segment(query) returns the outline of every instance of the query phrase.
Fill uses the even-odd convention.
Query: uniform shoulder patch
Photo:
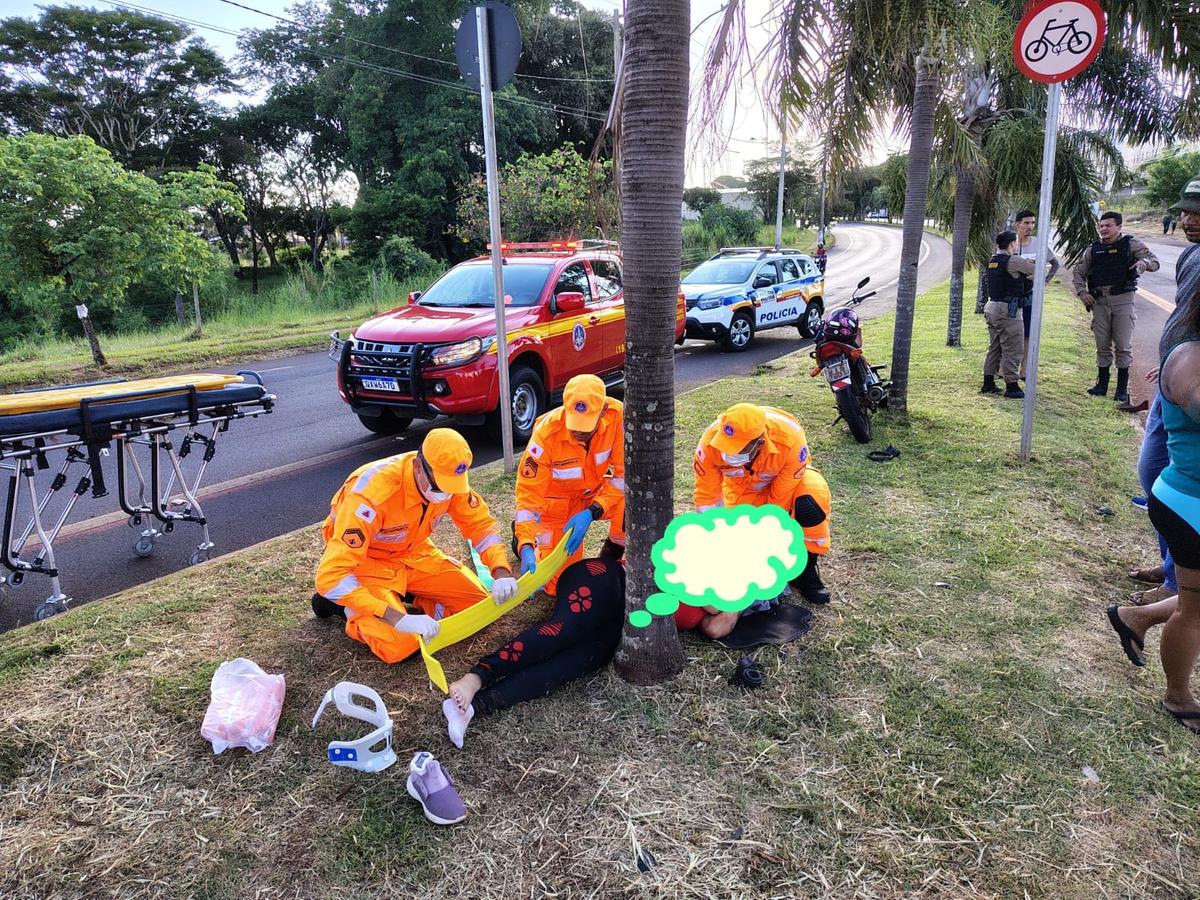
[[[528,444],[527,453],[535,459],[540,459],[544,451],[542,447],[536,443],[532,442]]]
[[[520,472],[521,476],[527,478],[532,479],[536,477],[538,469],[538,463],[533,459],[527,457],[522,466]]]
[[[361,548],[365,543],[365,535],[360,529],[355,528],[343,530],[342,537],[342,541],[349,547],[353,549]]]
[[[378,512],[371,506],[365,503],[361,503],[355,511],[356,517],[369,524],[374,522]]]
[[[696,475],[701,476],[705,474],[704,468],[699,458],[693,459],[693,468]]]

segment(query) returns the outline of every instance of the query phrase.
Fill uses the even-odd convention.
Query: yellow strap
[[[476,633],[491,624],[523,602],[546,585],[569,559],[566,547],[570,534],[569,530],[551,553],[541,560],[535,570],[518,579],[518,592],[513,599],[499,606],[492,602],[482,601],[440,620],[439,634],[427,643],[418,636],[421,653],[429,679],[444,692],[448,694],[448,684],[442,666],[432,655],[438,651]]]
[[[76,407],[83,398],[99,399],[167,388],[185,389],[192,386],[201,391],[225,388],[229,385],[244,382],[243,376],[218,374],[196,374],[132,380],[109,384],[85,385],[77,387],[4,395],[0,395],[0,414],[30,413]]]

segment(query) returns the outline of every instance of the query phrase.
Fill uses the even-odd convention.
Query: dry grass
[[[980,320],[971,318],[963,352],[938,346],[946,294],[936,291],[919,306],[912,423],[878,422],[877,443],[903,449],[901,461],[879,467],[834,427],[831,399],[804,376],[807,357],[793,358],[752,379],[722,383],[686,396],[679,416],[679,496],[686,499],[690,437],[726,403],[749,396],[797,410],[807,424],[817,463],[834,487],[836,551],[823,571],[838,595],[801,644],[757,654],[768,675],[764,689],[741,695],[726,683],[734,655],[688,640],[690,665],[675,682],[651,690],[630,687],[608,672],[473,725],[465,753],[449,747],[436,697],[416,662],[386,667],[308,612],[309,579],[320,545],[311,529],[0,637],[0,895],[7,897],[620,897],[1194,897],[1200,894],[1198,742],[1156,710],[1161,674],[1128,666],[1102,619],[1102,608],[1130,589],[1120,572],[1154,552],[1144,516],[1128,505],[1136,434],[1109,406],[1084,399],[1087,336],[1066,304],[1050,308],[1046,404],[1033,467],[1013,465],[1019,408],[973,394],[981,346]],[[429,827],[404,791],[404,764],[375,777],[332,768],[322,758],[334,726],[307,727],[324,690],[340,679],[360,680],[381,691],[397,723],[394,744],[401,759],[430,748],[449,765],[471,812],[454,830]],[[237,750],[215,758],[198,734],[213,669],[236,655],[287,675],[287,699],[275,744],[257,757]],[[533,601],[490,631],[442,654],[451,674],[545,611]],[[494,467],[477,477],[500,517],[511,513],[511,485]],[[886,357],[887,322],[869,326],[868,347]]]

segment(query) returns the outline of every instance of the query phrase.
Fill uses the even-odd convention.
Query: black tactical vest
[[[1132,236],[1126,235],[1112,244],[1106,244],[1101,241],[1094,242],[1090,250],[1091,257],[1087,280],[1088,288],[1092,293],[1105,287],[1111,293],[1115,294],[1132,292],[1137,288],[1137,273],[1132,267],[1135,262],[1131,247]]]
[[[997,253],[988,262],[987,275],[988,295],[990,300],[1001,302],[1006,302],[1011,298],[1019,298],[1027,296],[1032,292],[1032,281],[1024,275],[1010,275],[1008,271],[1008,263],[1011,258],[1011,254]]]

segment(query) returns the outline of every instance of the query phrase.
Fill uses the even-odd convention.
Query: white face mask
[[[343,714],[363,721],[376,727],[370,732],[357,740],[329,742],[326,755],[332,764],[367,772],[379,772],[395,763],[397,758],[391,744],[393,726],[380,695],[371,688],[352,682],[340,682],[326,693],[312,723],[313,729],[331,700]],[[359,696],[373,705],[367,706],[354,702]]]
[[[739,454],[730,454],[722,453],[721,456],[726,464],[732,466],[744,466],[750,464],[752,457],[752,453],[748,452]]]
[[[431,488],[424,492],[427,499],[435,503],[445,502],[451,499],[452,495],[453,494],[436,491]]]

